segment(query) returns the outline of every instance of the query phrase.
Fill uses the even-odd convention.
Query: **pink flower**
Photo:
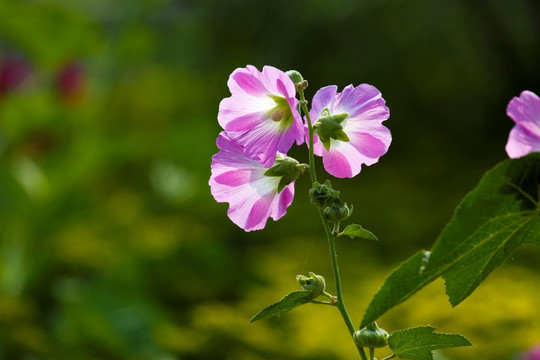
[[[540,344],[531,349],[526,353],[522,356],[521,360],[540,360]]]
[[[0,60],[0,95],[7,93],[16,89],[23,83],[32,72],[30,65],[20,56],[14,55],[8,55]]]
[[[289,177],[291,171],[286,171],[283,176],[276,176],[276,168],[283,167],[283,161],[297,169],[298,162],[281,154],[277,154],[276,166],[269,169],[264,167],[256,160],[251,159],[246,156],[243,147],[231,141],[226,132],[222,132],[217,139],[217,144],[220,151],[212,159],[210,183],[211,192],[217,202],[229,202],[228,216],[237,225],[247,231],[258,230],[264,228],[269,217],[277,220],[285,214],[287,208],[292,202],[294,195],[294,181],[298,175],[298,170],[295,176]]]
[[[296,89],[291,79],[283,72],[271,66],[265,66],[261,73],[253,66],[249,65],[245,68],[238,68],[230,76],[228,83],[232,96],[222,100],[219,107],[218,122],[228,134],[229,138],[245,148],[245,153],[247,157],[258,160],[264,167],[270,167],[275,161],[277,152],[286,153],[291,147],[294,141],[299,145],[304,142],[304,130],[301,118],[297,110],[298,101],[295,97]]]
[[[315,127],[314,146],[314,154],[322,156],[325,169],[331,174],[337,177],[353,177],[360,172],[362,164],[371,165],[377,162],[379,158],[386,153],[391,142],[391,132],[381,123],[389,118],[389,111],[381,94],[375,87],[367,84],[362,84],[356,87],[349,85],[341,93],[337,93],[337,86],[332,85],[320,89],[314,96],[310,115]]]
[[[534,93],[530,91],[523,91],[519,97],[514,97],[509,103],[507,107],[507,115],[516,123],[510,132],[508,141],[506,147],[506,152],[510,158],[518,158],[526,155],[532,152],[540,151],[540,98]]]

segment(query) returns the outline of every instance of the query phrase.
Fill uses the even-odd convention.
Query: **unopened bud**
[[[297,275],[296,280],[301,285],[303,289],[311,292],[311,298],[313,299],[317,297],[323,293],[325,289],[325,280],[323,276],[317,275],[313,272],[309,272],[310,277],[302,275]]]
[[[336,201],[340,201],[339,198],[340,192],[332,189],[332,185],[328,179],[323,185],[317,182],[314,183],[312,188],[309,190],[309,194],[311,203],[317,206],[322,208],[327,207],[333,205]]]
[[[327,221],[334,223],[339,222],[347,219],[351,215],[353,210],[353,205],[349,208],[347,204],[342,204],[344,205],[338,205],[330,206],[324,209],[324,214]]]
[[[386,346],[388,343],[388,334],[385,330],[378,327],[375,321],[364,328],[355,332],[353,336],[355,343],[363,347],[374,348],[378,348]]]

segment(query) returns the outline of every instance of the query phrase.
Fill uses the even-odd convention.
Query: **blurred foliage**
[[[229,95],[225,81],[233,69],[249,64],[299,70],[310,83],[308,97],[323,85],[370,82],[381,90],[392,113],[387,125],[395,138],[388,154],[353,180],[332,180],[347,202],[355,204],[353,219],[376,233],[380,241],[371,243],[342,238],[338,245],[347,299],[353,318],[358,321],[368,301],[394,266],[422,247],[429,247],[461,198],[493,164],[505,158],[504,145],[512,122],[504,115],[507,102],[525,89],[540,92],[540,4],[534,0],[418,0],[312,1],[184,0],[4,0],[0,1],[0,303],[0,359],[296,359],[350,359],[357,355],[335,310],[308,305],[277,319],[248,325],[249,318],[261,308],[298,288],[293,276],[310,271],[325,274],[331,284],[331,271],[322,229],[307,199],[308,179],[297,180],[297,196],[286,217],[255,233],[246,234],[226,218],[226,204],[215,204],[208,190],[209,166],[219,128],[216,117],[219,101]],[[441,284],[435,283],[381,319],[379,323],[389,331],[430,323],[440,331],[463,333],[477,346],[443,353],[450,359],[509,358],[540,340],[539,249],[531,248],[516,253],[507,265],[496,271],[465,303],[451,310]],[[301,160],[306,158],[305,149],[297,147],[290,153]]]

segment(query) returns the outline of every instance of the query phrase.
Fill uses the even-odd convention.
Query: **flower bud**
[[[294,70],[290,70],[285,72],[285,74],[292,80],[295,85],[300,83],[304,80],[302,76],[298,71]]]
[[[285,72],[285,73],[293,82],[297,90],[307,88],[308,84],[307,80],[304,80],[302,76],[298,71],[294,70],[290,70]]]
[[[323,276],[317,275],[313,272],[309,272],[310,277],[302,275],[297,275],[296,280],[301,285],[303,289],[311,292],[312,299],[317,297],[324,292],[325,288],[325,280]]]
[[[324,214],[327,221],[334,223],[342,221],[347,219],[351,215],[353,210],[353,205],[349,208],[347,204],[337,205],[326,207],[324,210]]]
[[[378,327],[375,321],[370,324],[362,329],[357,331],[353,334],[353,338],[356,344],[363,347],[374,348],[378,348],[386,346],[388,343],[388,334],[385,330]]]
[[[280,176],[281,178],[278,187],[278,192],[280,192],[289,184],[296,180],[301,172],[309,166],[305,164],[301,164],[296,160],[292,158],[287,156],[283,157],[278,155],[273,166],[267,170],[264,174],[266,176]]]
[[[314,183],[312,188],[309,190],[309,194],[311,203],[319,207],[327,207],[333,205],[336,201],[340,202],[339,198],[340,192],[332,189],[331,183],[328,179],[323,185],[317,182]]]

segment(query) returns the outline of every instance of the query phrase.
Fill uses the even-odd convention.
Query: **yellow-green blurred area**
[[[271,360],[353,359],[359,357],[336,308],[309,304],[275,319],[247,323],[257,311],[298,288],[294,276],[312,271],[326,277],[330,293],[335,291],[326,241],[316,212],[307,199],[309,181],[305,176],[296,182],[296,198],[285,217],[262,230],[246,234],[226,217],[227,205],[214,202],[209,190],[210,163],[220,129],[216,118],[220,100],[230,95],[225,82],[236,67],[272,65],[283,70],[296,69],[309,81],[308,99],[322,86],[370,83],[380,89],[392,114],[386,124],[394,134],[388,155],[353,179],[331,179],[345,201],[354,205],[353,221],[376,233],[379,243],[340,238],[337,247],[343,277],[345,301],[357,325],[366,306],[391,270],[419,249],[429,248],[461,199],[494,164],[506,158],[504,147],[512,122],[504,113],[508,101],[525,89],[540,93],[540,3],[536,0],[335,0],[286,0],[264,1],[242,0],[0,0],[0,359]],[[463,333],[476,346],[437,353],[437,359],[510,359],[540,341],[540,250],[530,246],[515,253],[464,302],[452,310],[445,296],[443,282],[438,280],[380,319],[379,324],[390,332],[406,327],[433,325],[441,332]],[[306,147],[294,147],[289,154],[306,162]],[[319,179],[328,179],[318,161]]]

